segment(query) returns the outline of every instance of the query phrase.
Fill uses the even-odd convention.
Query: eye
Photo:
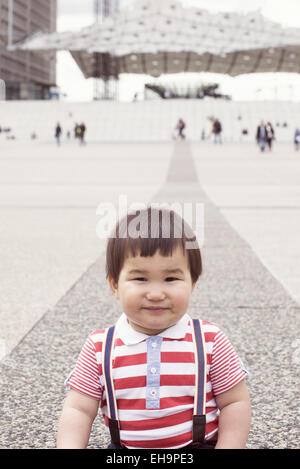
[[[139,278],[135,278],[132,280],[138,281],[142,281],[140,282],[146,281],[146,278],[140,277]]]
[[[165,279],[168,283],[169,282],[175,281],[180,279],[173,277],[169,277]]]

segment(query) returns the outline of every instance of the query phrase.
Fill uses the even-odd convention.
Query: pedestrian
[[[183,140],[185,139],[185,136],[183,132],[186,126],[185,122],[180,118],[176,126],[176,130],[178,131],[178,137]]]
[[[214,143],[218,143],[222,144],[222,125],[218,118],[213,120],[212,128],[212,132],[214,135]]]
[[[79,127],[80,131],[79,132],[79,141],[81,145],[85,145],[85,137],[86,127],[84,123],[82,122]]]
[[[220,121],[218,120],[220,119],[214,119],[212,126],[212,132],[214,135],[214,143],[217,143],[222,144],[222,136],[221,138],[222,130],[222,126]]]
[[[294,146],[296,151],[298,151],[300,146],[300,129],[298,128],[295,129],[294,138]]]
[[[73,371],[66,381],[70,389],[65,401],[58,428],[57,448],[85,448],[88,443],[92,424],[100,408],[105,424],[111,435],[110,449],[172,449],[203,448],[207,449],[244,448],[248,437],[251,416],[250,401],[245,379],[248,374],[228,338],[215,324],[190,317],[187,311],[192,292],[202,271],[201,253],[192,229],[173,211],[149,207],[127,215],[118,222],[108,239],[106,251],[106,276],[113,294],[119,302],[122,313],[115,326],[95,330],[86,340]],[[165,236],[167,224],[169,237]]]
[[[256,136],[256,140],[261,152],[264,152],[267,142],[267,131],[266,126],[263,120],[262,120],[260,124],[257,128]]]
[[[74,137],[75,139],[79,138],[81,130],[80,129],[80,125],[77,123],[75,123],[74,130]]]
[[[274,130],[271,123],[269,121],[266,125],[266,140],[269,151],[269,152],[272,151],[272,145],[274,138],[275,140],[275,135]]]
[[[57,123],[55,130],[55,136],[57,143],[58,146],[60,146],[60,140],[62,132],[62,129],[59,123]]]

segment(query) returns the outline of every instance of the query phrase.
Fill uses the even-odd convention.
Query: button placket
[[[147,372],[146,395],[146,409],[158,409],[160,406],[160,357],[162,341],[163,341],[162,337],[155,336],[147,339]]]

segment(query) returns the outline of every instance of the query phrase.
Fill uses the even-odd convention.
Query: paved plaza
[[[299,323],[300,303],[300,153],[295,152],[292,145],[276,144],[273,153],[261,154],[254,144],[233,144],[219,145],[183,142],[157,143],[91,144],[81,147],[71,141],[59,147],[37,141],[21,144],[16,141],[0,140],[0,323],[0,397],[2,405],[0,416],[0,448],[54,448],[57,424],[66,390],[62,384],[76,362],[79,351],[91,331],[113,324],[120,315],[120,305],[113,299],[105,280],[105,240],[98,237],[95,230],[100,217],[96,212],[100,203],[111,202],[117,206],[121,195],[127,198],[128,204],[158,202],[163,203],[190,202],[203,204],[205,217],[203,254],[204,272],[193,294],[189,310],[192,315],[218,324],[230,338],[250,374],[248,381],[253,409],[253,422],[247,448],[300,448],[299,425],[299,377],[300,355]],[[109,442],[100,416],[94,423],[89,448],[105,448]]]

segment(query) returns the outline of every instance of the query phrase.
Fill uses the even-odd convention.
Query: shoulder
[[[205,333],[217,334],[220,330],[219,326],[217,324],[207,321],[203,320],[199,320],[203,331]],[[195,320],[194,318],[193,320]],[[197,318],[196,320],[198,320]]]
[[[109,329],[114,328],[115,328],[115,335],[116,339],[117,339],[119,335],[118,330],[119,326],[122,321],[123,317],[123,314],[116,323],[117,324],[112,324],[109,326],[105,328],[97,329],[90,333],[88,337],[87,341],[95,347],[96,351],[102,351],[103,344],[105,344],[106,339]]]
[[[85,347],[89,347],[92,351],[92,349],[96,352],[102,351],[102,346],[104,342],[105,338],[105,334],[106,330],[104,329],[98,329],[100,330],[95,330],[89,334],[87,338],[85,343]]]
[[[212,355],[217,355],[220,353],[224,353],[226,350],[234,352],[234,348],[230,340],[221,328],[217,324],[207,321],[201,321],[201,326],[205,341],[206,346]]]
[[[81,360],[85,361],[88,363],[93,363],[98,365],[102,365],[102,360],[105,344],[106,335],[107,329],[98,329],[91,332],[85,341],[80,354]]]
[[[214,323],[207,321],[201,320],[200,325],[201,323],[201,328],[205,338],[205,342],[208,343],[214,343],[216,339],[222,332],[219,326]]]
[[[208,336],[210,340],[214,342],[218,342],[226,339],[228,342],[229,340],[225,333],[217,324],[205,321],[202,321],[202,326],[205,337]]]

